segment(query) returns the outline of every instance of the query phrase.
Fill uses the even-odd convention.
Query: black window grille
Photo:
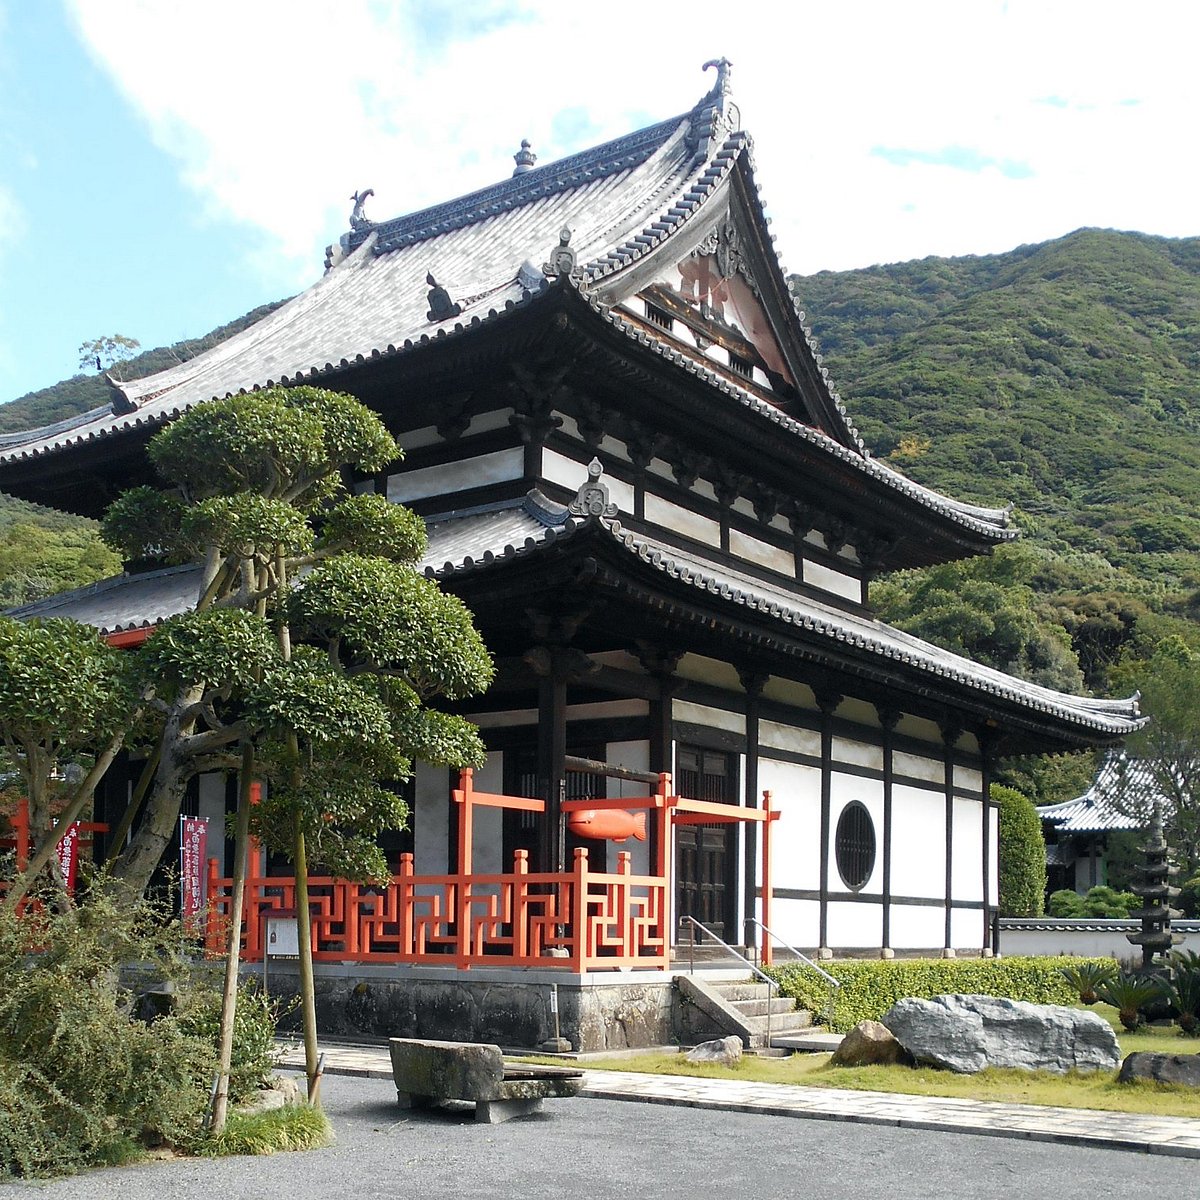
[[[647,303],[647,316],[650,322],[655,324],[668,331],[673,328],[673,317],[666,311],[652,304]]]
[[[852,890],[861,889],[869,879],[874,867],[876,854],[876,842],[874,826],[868,810],[859,802],[853,801],[844,808],[839,818],[835,835],[835,852],[838,871],[845,885]]]
[[[731,352],[729,361],[730,369],[735,373],[747,379],[753,379],[753,365],[750,361]]]

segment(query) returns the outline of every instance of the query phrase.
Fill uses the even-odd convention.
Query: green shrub
[[[59,914],[15,916],[0,912],[0,1177],[57,1174],[122,1159],[150,1141],[188,1146],[200,1131],[215,1066],[215,1047],[187,1030],[178,1017],[168,1015],[148,1024],[133,1017],[131,994],[119,983],[119,968],[130,961],[149,965],[161,977],[184,978],[185,965],[176,958],[181,932],[147,904],[122,909],[99,894],[85,904]]]
[[[1050,895],[1047,906],[1049,916],[1070,918],[1085,917],[1110,918],[1127,918],[1140,904],[1139,898],[1133,893],[1116,891],[1110,887],[1100,886],[1092,888],[1083,896],[1069,889],[1058,890]]]
[[[1080,1003],[1091,1005],[1098,1001],[1097,986],[1115,977],[1119,969],[1115,961],[1097,960],[1081,960],[1061,969],[1061,973],[1074,990],[1078,991]]]
[[[280,1006],[265,995],[257,981],[246,981],[239,987],[236,1010],[229,1096],[232,1103],[240,1103],[266,1084],[273,1072],[278,1058],[274,1040]],[[219,1044],[221,992],[213,988],[197,988],[181,1005],[179,1019],[181,1026],[190,1034],[215,1047]]]
[[[1081,960],[1065,956],[1045,957],[1022,957],[995,959],[901,959],[874,961],[847,960],[821,964],[842,985],[836,992],[829,1024],[834,1031],[845,1032],[864,1019],[879,1020],[896,1001],[908,997],[928,998],[947,993],[983,994],[1036,1003],[1070,1005],[1077,1001],[1077,993],[1061,972],[1064,967],[1094,961],[1106,964],[1109,960]],[[770,969],[784,995],[794,997],[800,1006],[819,1013],[828,1003],[828,984],[812,969],[802,965],[790,964]]]
[[[1100,999],[1118,1009],[1118,1016],[1125,1029],[1132,1031],[1141,1023],[1143,1010],[1152,1005],[1167,998],[1167,987],[1159,980],[1135,973],[1122,971],[1114,977],[1097,986],[1096,991]]]
[[[1059,889],[1049,895],[1046,911],[1049,916],[1057,918],[1071,918],[1082,917],[1086,915],[1083,897],[1073,890],[1069,889]]]
[[[1034,916],[1042,914],[1046,887],[1046,852],[1040,819],[1031,801],[1019,792],[1000,785],[992,785],[990,792],[992,800],[998,804],[999,843],[998,848],[999,872],[999,909],[1002,916]]]
[[[200,1147],[201,1153],[212,1156],[263,1154],[320,1148],[333,1142],[332,1128],[322,1111],[306,1103],[302,1103],[272,1110],[247,1113],[231,1113],[221,1133],[205,1140]]]

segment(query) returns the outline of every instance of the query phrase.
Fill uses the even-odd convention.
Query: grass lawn
[[[829,1054],[798,1054],[782,1059],[744,1057],[736,1068],[688,1063],[682,1054],[658,1053],[632,1057],[592,1060],[584,1064],[588,1070],[614,1070],[720,1078],[736,1078],[750,1081],[1030,1104],[1200,1118],[1200,1094],[1193,1089],[1149,1083],[1117,1084],[1115,1073],[1072,1074],[1067,1076],[1009,1070],[988,1070],[975,1075],[960,1075],[928,1067],[879,1066],[852,1068],[831,1066]],[[1136,1051],[1161,1051],[1171,1053],[1200,1053],[1200,1039],[1181,1036],[1176,1027],[1146,1029],[1130,1034],[1119,1027],[1115,1009],[1099,1004],[1092,1009],[1115,1025],[1123,1056]]]

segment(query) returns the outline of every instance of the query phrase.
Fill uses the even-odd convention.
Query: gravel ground
[[[475,1126],[469,1109],[408,1112],[396,1108],[391,1081],[326,1076],[322,1095],[339,1140],[326,1150],[269,1157],[162,1161],[99,1171],[48,1183],[0,1185],[0,1200],[57,1196],[74,1200],[352,1200],[395,1196],[420,1200],[450,1197],[537,1200],[579,1195],[647,1200],[727,1200],[802,1197],[806,1200],[969,1200],[1013,1195],[1025,1200],[1093,1200],[1098,1195],[1119,1195],[1123,1199],[1196,1195],[1197,1163],[1189,1160],[988,1137],[591,1099],[548,1102],[545,1113],[495,1126]]]

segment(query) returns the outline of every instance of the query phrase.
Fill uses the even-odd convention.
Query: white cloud
[[[1094,223],[1180,236],[1197,230],[1191,51],[1200,28],[1200,11],[1185,0],[1148,5],[1132,20],[1127,7],[1106,0],[1049,5],[1031,0],[906,0],[794,6],[743,0],[733,21],[727,2],[695,0],[686,21],[661,22],[654,7],[615,0],[600,8],[552,0],[380,3],[365,0],[209,0],[201,9],[169,0],[71,0],[80,35],[209,209],[262,230],[298,284],[319,272],[320,249],[346,228],[352,190],[373,186],[372,216],[383,220],[507,176],[521,137],[530,137],[543,162],[688,108],[712,81],[697,70],[705,59],[724,53],[735,63],[734,82],[787,265],[804,271],[939,254],[997,251]],[[969,173],[932,161],[893,165],[871,152],[880,146],[906,149],[932,160],[952,146],[990,163],[1027,166],[1027,178],[991,165]]]

